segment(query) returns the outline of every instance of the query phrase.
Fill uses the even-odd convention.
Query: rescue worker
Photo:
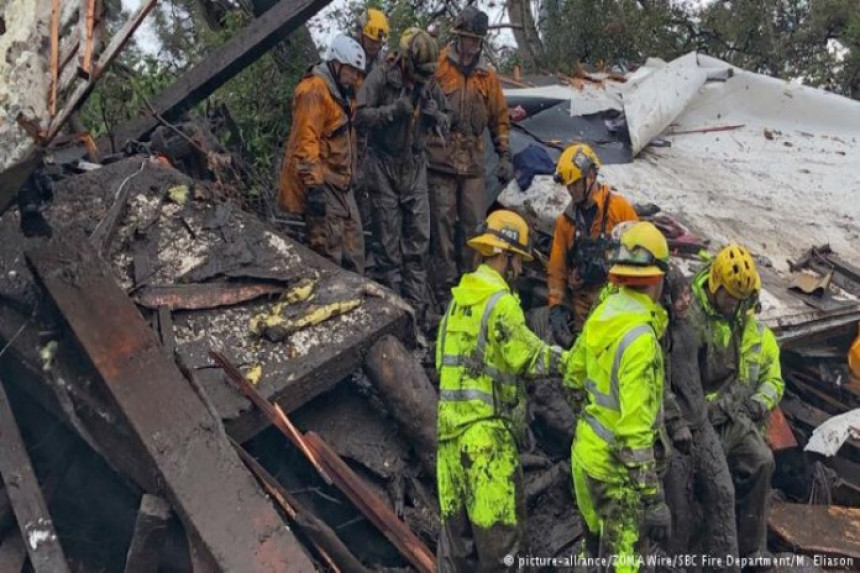
[[[374,233],[380,244],[380,251],[375,255],[382,282],[409,300],[415,308],[417,316],[423,321],[428,302],[427,276],[425,262],[429,244],[430,219],[425,150],[426,133],[432,129],[447,130],[448,122],[444,97],[432,80],[436,65],[437,49],[434,40],[423,30],[408,28],[401,36],[398,51],[387,56],[368,76],[359,93],[356,126],[368,132],[369,143],[364,168],[364,181],[373,204]]]
[[[774,457],[764,438],[763,427],[770,412],[778,405],[784,390],[777,342],[772,331],[756,319],[754,310],[762,282],[750,253],[742,246],[734,244],[725,247],[693,279],[693,302],[689,311],[689,319],[697,334],[696,349],[703,386],[708,402],[709,418],[720,437],[734,484],[739,552],[742,558],[770,557],[766,548],[767,528],[767,514],[771,479],[774,469]]]
[[[465,243],[486,215],[484,130],[488,128],[499,160],[496,176],[504,185],[513,178],[509,141],[509,114],[496,71],[481,60],[483,40],[488,30],[488,14],[468,5],[457,17],[454,27],[456,39],[441,51],[436,72],[436,80],[444,93],[452,113],[450,137],[431,137],[428,143],[428,180],[431,196],[431,250],[437,275],[434,285],[437,301],[446,302],[452,285],[461,274],[474,269],[479,261],[477,255],[465,248]]]
[[[366,55],[365,76],[369,75],[372,70],[384,57],[383,49],[387,40],[390,30],[389,22],[384,13],[379,10],[371,8],[362,11],[357,23],[355,39],[360,43],[364,50]],[[372,235],[372,206],[364,180],[364,160],[368,145],[366,133],[359,132],[357,140],[358,157],[357,162],[358,167],[355,182],[355,193],[360,213],[363,229],[367,233]],[[368,241],[365,246],[366,254],[372,257],[373,248],[372,241]]]
[[[736,532],[733,483],[719,438],[708,418],[708,409],[699,373],[697,335],[687,315],[692,301],[690,281],[673,265],[666,276],[663,306],[669,311],[669,326],[663,340],[666,376],[666,386],[664,403],[666,428],[675,449],[663,480],[666,500],[671,511],[674,533],[666,548],[670,555],[703,555],[720,556],[726,563],[725,567],[707,566],[710,571],[738,571],[738,542]],[[730,566],[725,558],[729,556],[736,558]]]
[[[355,110],[355,87],[362,77],[365,64],[365,52],[355,40],[345,35],[339,35],[331,43],[324,62],[316,64],[307,72],[294,91],[292,107],[292,124],[280,175],[279,204],[285,211],[304,215],[309,245],[315,251],[348,269],[360,273],[364,273],[364,244],[359,214],[352,187],[356,166],[355,134],[352,123]]]
[[[369,75],[373,68],[380,63],[383,58],[383,49],[390,32],[389,22],[385,14],[377,9],[370,8],[362,11],[357,24],[356,39],[364,50],[366,55],[365,74]]]
[[[634,209],[624,197],[611,191],[608,185],[598,183],[597,176],[601,163],[595,152],[587,144],[577,143],[564,150],[557,163],[555,181],[567,187],[571,200],[564,212],[556,218],[550,258],[547,268],[548,302],[550,309],[550,324],[555,340],[564,347],[570,347],[575,333],[580,331],[607,278],[607,254],[611,248],[610,234],[613,228],[621,222],[639,220]],[[567,304],[572,291],[572,312]],[[571,313],[574,324],[571,328]]]
[[[438,569],[443,572],[490,571],[510,568],[512,562],[504,563],[505,556],[514,556],[524,550],[525,500],[522,471],[518,453],[527,433],[525,377],[540,377],[561,373],[568,355],[558,347],[546,344],[527,328],[518,296],[510,290],[522,269],[523,261],[532,261],[527,224],[518,214],[500,209],[490,214],[480,234],[469,240],[468,245],[483,257],[483,263],[474,272],[464,275],[452,293],[452,299],[439,329],[436,350],[436,368],[440,375],[440,397],[438,408],[437,480],[442,520],[442,528],[438,548]]]
[[[586,402],[578,421],[572,449],[572,472],[577,505],[587,527],[586,549],[594,557],[616,556],[615,571],[638,571],[637,559],[641,556],[640,531],[648,539],[664,542],[670,537],[671,516],[664,499],[657,471],[656,445],[667,443],[662,417],[664,382],[664,364],[660,341],[667,326],[668,314],[659,304],[669,257],[668,245],[662,233],[651,223],[639,222],[624,232],[612,258],[609,279],[619,289],[607,296],[590,315],[572,350],[564,384],[575,392],[585,390]]]

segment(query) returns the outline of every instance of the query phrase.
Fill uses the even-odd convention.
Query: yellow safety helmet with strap
[[[435,73],[438,50],[435,40],[426,31],[412,27],[405,30],[401,35],[399,45],[401,55],[407,60],[407,64],[415,74],[421,78],[428,79]]]
[[[483,224],[478,229],[479,234],[468,241],[468,246],[477,251],[484,257],[489,257],[504,251],[509,251],[521,256],[527,261],[534,260],[529,243],[529,227],[523,218],[515,212],[507,210],[499,210],[491,213]]]
[[[566,186],[576,182],[583,177],[591,169],[598,170],[601,166],[600,159],[590,146],[581,143],[577,143],[566,148],[558,159],[555,176],[555,181]]]
[[[746,300],[758,293],[761,288],[761,280],[752,257],[746,248],[737,244],[730,244],[719,252],[714,259],[711,265],[708,278],[708,289],[712,295],[721,287],[725,288],[729,295],[739,300]]]
[[[627,228],[620,237],[619,245],[610,260],[612,266],[609,270],[610,276],[623,277],[657,277],[665,275],[668,270],[669,254],[668,244],[662,232],[650,222],[643,221],[635,223]]]
[[[389,21],[383,12],[377,9],[369,8],[362,12],[359,21],[359,27],[362,34],[369,39],[378,42],[384,42],[388,36],[390,31]]]

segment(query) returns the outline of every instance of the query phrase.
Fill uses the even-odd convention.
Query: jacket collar
[[[598,209],[598,214],[602,212],[603,206],[606,200],[606,196],[610,192],[608,186],[604,184],[595,183],[596,190],[593,192],[593,196]],[[569,201],[564,213],[571,221],[576,222],[576,205],[574,205],[572,201]]]
[[[334,77],[332,76],[330,68],[327,62],[320,62],[312,67],[311,73],[321,78],[325,83],[328,88],[331,95],[341,106],[347,106],[349,102],[344,97]]]
[[[654,302],[651,297],[634,289],[622,286],[619,291],[620,294],[640,304],[644,312],[647,312],[650,316],[649,322],[654,329],[658,339],[662,337],[665,332],[668,325],[669,319],[667,311],[658,303]]]
[[[463,67],[460,61],[460,57],[456,47],[456,40],[449,44],[444,48],[440,57],[449,61],[459,70],[463,70]],[[471,67],[471,71],[487,72],[487,66],[482,55],[481,55],[476,63]]]

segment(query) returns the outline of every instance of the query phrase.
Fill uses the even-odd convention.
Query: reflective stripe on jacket
[[[334,190],[344,192],[348,190],[356,167],[355,137],[352,121],[356,102],[344,100],[325,62],[313,67],[300,82],[294,91],[292,107],[292,123],[281,171],[278,201],[280,206],[288,212],[301,214],[305,213],[307,192],[310,188],[326,185]]]
[[[697,328],[700,338],[700,346],[705,346],[706,361],[716,362],[724,356],[732,357],[736,361],[732,376],[722,379],[707,379],[708,374],[713,368],[702,368],[703,382],[708,401],[714,401],[728,391],[736,392],[738,404],[748,398],[760,400],[770,411],[780,402],[784,389],[784,382],[781,375],[779,347],[773,332],[756,318],[752,312],[743,313],[740,318],[742,325],[735,323],[721,316],[711,304],[707,292],[708,266],[695,276],[693,283],[694,305],[699,324]],[[733,331],[740,332],[740,345],[733,339]],[[730,387],[738,382],[744,386],[741,392]],[[739,352],[733,352],[732,346],[739,348]]]
[[[655,467],[654,446],[658,432],[663,430],[662,409],[664,385],[664,370],[662,350],[658,341],[665,331],[668,319],[666,312],[648,296],[624,286],[618,292],[610,295],[593,311],[572,350],[565,385],[574,389],[586,389],[587,403],[578,422],[572,455],[575,463],[580,464],[589,475],[598,480],[618,482],[628,479],[632,471],[641,468],[651,470]]]
[[[440,376],[440,399],[438,411],[439,440],[455,438],[476,421],[494,418],[504,419],[519,439],[526,423],[524,376],[544,376],[562,373],[567,354],[558,347],[546,344],[528,329],[519,301],[500,274],[487,265],[481,265],[475,272],[464,275],[459,285],[452,290],[453,297],[439,330],[436,349],[436,366]]]

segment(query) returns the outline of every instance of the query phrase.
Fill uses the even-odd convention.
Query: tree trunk
[[[513,27],[513,33],[518,46],[518,50],[525,72],[537,72],[543,66],[543,47],[537,32],[536,24],[531,11],[531,2],[527,0],[507,0],[506,6],[510,21]]]

